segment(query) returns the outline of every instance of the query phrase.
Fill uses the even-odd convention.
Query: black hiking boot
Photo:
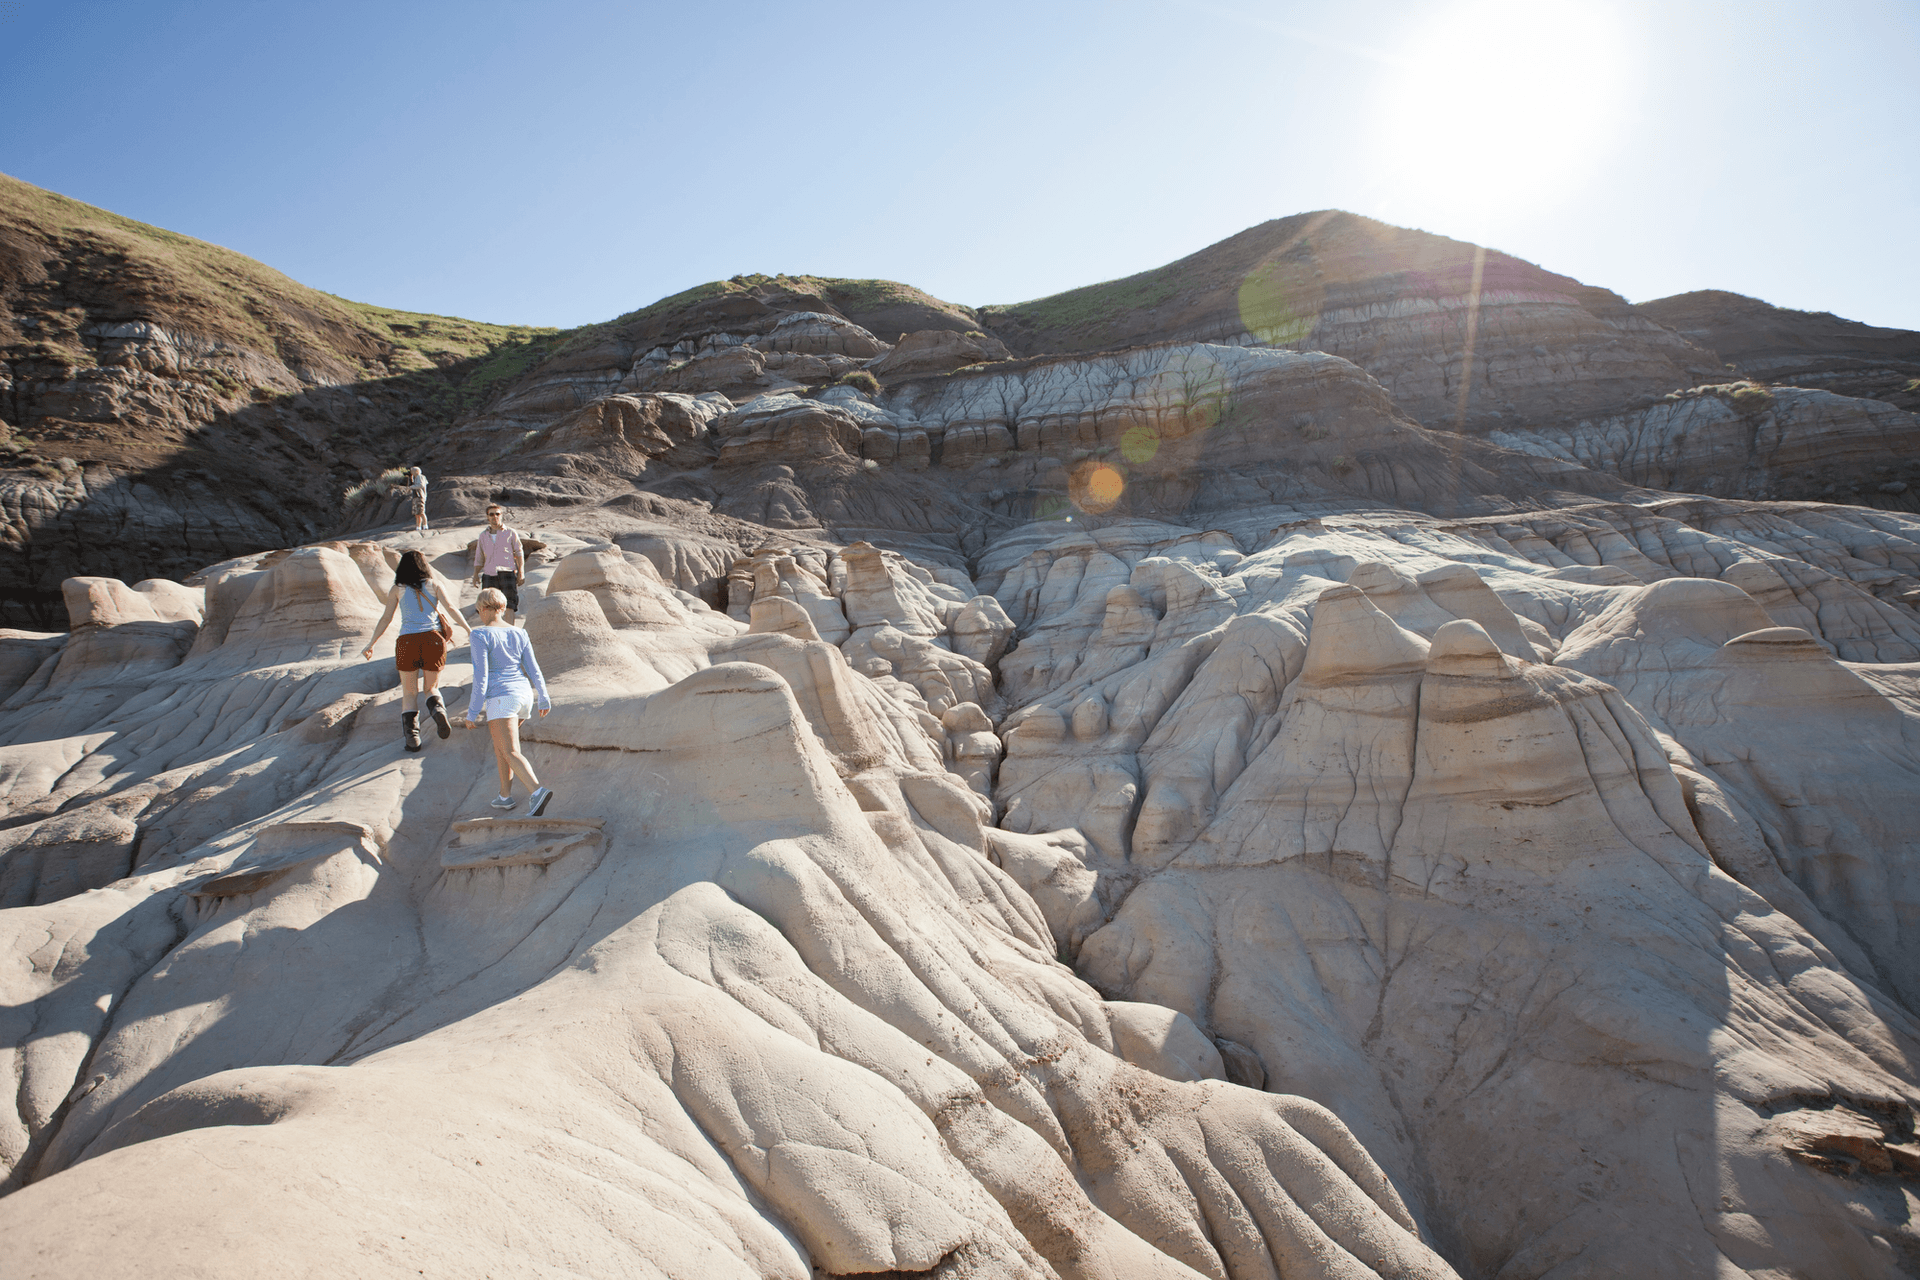
[[[427,699],[426,708],[435,725],[438,737],[443,740],[448,739],[451,735],[451,726],[441,697],[436,694]]]
[[[409,752],[421,751],[422,743],[419,727],[419,712],[403,712],[404,749]]]

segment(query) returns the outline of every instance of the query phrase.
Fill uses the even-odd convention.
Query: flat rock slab
[[[453,823],[453,837],[442,850],[441,867],[449,869],[472,869],[549,864],[573,851],[597,847],[602,839],[602,820],[523,818],[485,818]]]
[[[357,848],[379,861],[380,844],[374,831],[361,823],[336,820],[287,821],[264,829],[257,835],[252,849],[228,870],[192,891],[192,897],[219,898],[247,895],[266,887],[301,865]]]

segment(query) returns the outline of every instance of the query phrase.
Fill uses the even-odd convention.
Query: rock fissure
[[[1874,398],[1898,340],[1712,299],[1640,307],[1501,254],[1332,212],[1266,225],[1126,286],[974,312],[887,283],[744,276],[566,336],[358,310],[262,277],[245,307],[216,291],[189,313],[156,294],[122,337],[102,325],[116,282],[72,253],[74,230],[14,183],[0,203],[47,273],[28,289],[0,270],[18,316],[79,309],[62,359],[11,375],[9,429],[52,470],[0,478],[19,620],[68,630],[0,634],[0,935],[21,956],[0,1008],[16,1116],[0,1144],[32,1180],[0,1201],[8,1241],[75,1274],[116,1274],[170,1241],[228,1240],[201,1261],[237,1276],[285,1269],[274,1239],[311,1241],[300,1264],[354,1273],[362,1240],[444,1232],[461,1267],[713,1275],[922,1274],[1120,1277],[1545,1274],[1891,1273],[1920,1238],[1883,1191],[1908,1177],[1919,1056],[1911,862],[1920,733],[1920,470],[1896,463],[1915,407]],[[523,738],[561,818],[603,822],[597,852],[531,834],[443,867],[494,790],[482,737],[400,753],[390,648],[357,663],[401,552],[420,549],[461,605],[480,506],[505,500],[530,549],[520,611],[554,700]],[[384,429],[430,474],[432,530],[414,534],[376,441]],[[116,1233],[47,1234],[105,1196],[136,1205]],[[367,832],[379,852],[322,846],[328,823]],[[1809,334],[1806,350],[1755,336],[1764,322]]]

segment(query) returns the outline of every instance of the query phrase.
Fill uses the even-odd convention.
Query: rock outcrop
[[[265,501],[278,472],[136,470],[103,454],[0,478],[0,509],[41,629],[0,631],[0,1044],[16,1088],[0,1119],[0,1225],[11,1275],[363,1273],[987,1277],[1902,1276],[1913,1272],[1920,1093],[1920,523],[1899,470],[1915,420],[1895,403],[1728,375],[1717,355],[1609,295],[1497,254],[1336,214],[1262,227],[1157,274],[1031,305],[974,312],[887,282],[740,276],[567,335],[457,334],[374,309],[300,312],[288,281],[272,350],[94,330],[6,340],[14,403],[83,435],[79,387],[148,387],[171,431],[213,433],[333,405],[283,462],[324,498],[351,425],[438,385],[407,446],[433,479],[432,531],[413,533],[376,477],[336,526]],[[402,551],[419,550],[462,607],[483,504],[507,502],[529,550],[519,609],[554,699],[521,739],[556,798],[540,816],[491,808],[498,777],[484,732],[401,748],[392,632],[362,661]],[[79,287],[53,244],[5,231],[8,300],[30,319]],[[345,351],[370,331],[410,337],[341,372],[296,354],[297,320]],[[94,328],[146,286],[137,224],[92,225],[124,250],[122,295],[95,299]],[[454,648],[442,687],[456,716],[468,706],[468,650]],[[106,373],[55,377],[33,362],[86,349]],[[173,572],[156,577],[140,539],[166,525]],[[210,368],[256,379],[188,403]]]
[[[1406,413],[1427,425],[1469,429],[1589,414],[1715,379],[1725,368],[1715,355],[1637,312],[1618,296],[1491,250],[1337,211],[1320,211],[1264,223],[1165,267],[1016,306],[983,308],[981,319],[1017,353],[1080,351],[1177,340],[1318,350],[1343,357],[1372,373]]]
[[[1914,426],[1900,388],[1828,379],[1818,370],[1864,362],[1882,382],[1906,366],[1902,334],[1784,313],[1730,337],[1688,309],[1631,308],[1614,295],[1492,251],[1331,211],[1278,220],[1142,276],[1016,306],[967,309],[890,281],[754,275],[703,285],[616,319],[560,334],[359,307],[302,288],[256,263],[15,183],[6,188],[0,284],[15,318],[0,323],[0,395],[14,469],[0,476],[0,533],[15,551],[5,600],[15,623],[57,625],[59,582],[77,574],[185,578],[203,563],[344,530],[368,530],[405,520],[395,464],[426,466],[436,520],[476,514],[491,500],[531,509],[656,498],[704,504],[717,515],[786,529],[839,528],[849,537],[960,528],[966,555],[1019,521],[1126,490],[1117,509],[1158,519],[1201,520],[1194,494],[1222,509],[1362,498],[1444,514],[1573,494],[1620,497],[1621,482],[1742,498],[1828,499],[1903,510],[1920,500],[1901,462]],[[1497,449],[1429,441],[1410,451],[1320,412],[1352,374],[1322,363],[1325,388],[1275,397],[1248,383],[1249,364],[1222,347],[1337,356],[1372,379],[1368,412],[1491,441]],[[1198,418],[1257,442],[1257,479],[1163,445],[1196,433]],[[824,455],[931,476],[920,485],[880,484],[816,462]],[[1718,334],[1742,353],[1759,385],[1732,384],[1720,354],[1695,339]],[[738,409],[758,426],[728,449],[713,425]],[[857,449],[830,422],[841,414],[861,433]],[[791,439],[774,408],[812,424]],[[1796,349],[1820,366],[1778,364]]]
[[[1920,418],[1879,400],[1845,397],[1822,391],[1741,382],[1698,388],[1670,395],[1650,407],[1555,427],[1500,428],[1487,433],[1489,441],[1515,450],[1572,462],[1653,488],[1731,497],[1845,501],[1904,510],[1920,510]]]
[[[1861,324],[1826,313],[1794,311],[1726,291],[1702,290],[1635,305],[1635,311],[1721,356],[1740,375],[1753,380],[1825,390],[1841,396],[1881,399],[1911,413],[1920,411],[1920,333]]]
[[[192,661],[126,673],[103,701],[80,663],[10,705],[13,741],[57,734],[77,755],[62,773],[16,772],[11,809],[60,811],[3,855],[37,902],[0,915],[18,960],[9,997],[30,1019],[7,1036],[23,1101],[3,1139],[13,1192],[0,1205],[23,1275],[123,1269],[167,1237],[186,1244],[243,1217],[276,1225],[197,1256],[202,1272],[245,1275],[298,1261],[346,1272],[411,1259],[498,1269],[557,1266],[761,1276],[895,1272],[1126,1277],[1288,1273],[1450,1276],[1402,1195],[1325,1107],[1229,1084],[1212,1041],[1176,1010],[1107,1003],[1060,962],[1044,914],[988,853],[991,722],[972,701],[931,717],[897,678],[867,679],[795,614],[799,635],[701,624],[619,554],[582,549],[553,566],[526,626],[549,665],[558,711],[525,734],[566,808],[538,819],[470,812],[491,778],[476,736],[416,758],[395,754],[389,673],[350,652],[373,628],[373,597],[351,555],[315,548],[261,568],[221,640]],[[899,558],[853,549],[838,594],[860,628],[938,630],[965,611]],[[75,1248],[56,1205],[146,1187],[137,1216]],[[70,592],[92,629],[138,630],[137,593],[100,580]],[[552,1187],[524,1233],[473,1199],[480,1187],[526,1202],[539,1184]],[[279,672],[271,710],[242,719],[235,700],[261,669]],[[236,755],[179,727],[200,717],[209,729],[254,739]],[[212,1180],[155,1177],[180,1159],[222,1170]],[[318,959],[334,951],[357,956],[345,974]],[[168,690],[164,713],[132,684]],[[57,858],[94,880],[46,872]]]
[[[0,608],[7,620],[56,625],[62,579],[92,572],[125,578],[182,577],[212,561],[312,538],[340,521],[344,496],[363,477],[378,475],[427,430],[474,407],[477,387],[539,348],[550,331],[492,325],[358,306],[307,288],[239,254],[133,222],[0,175],[0,448],[0,539],[9,551],[0,571]]]
[[[1799,520],[1696,499],[1629,521],[1606,504],[1454,521],[1376,511],[1275,523],[1248,534],[1097,516],[1020,527],[959,568],[871,544],[759,528],[724,570],[724,611],[691,590],[715,542],[651,508],[643,553],[605,538],[606,507],[544,529],[522,601],[556,704],[524,737],[559,800],[541,819],[493,814],[490,753],[478,734],[401,752],[391,667],[358,661],[398,535],[245,558],[200,574],[204,587],[73,579],[67,637],[23,637],[1,745],[0,926],[14,950],[6,1029],[20,1100],[0,1139],[10,1178],[0,1217],[32,1276],[95,1273],[191,1241],[203,1275],[284,1267],[289,1239],[334,1271],[420,1264],[802,1276],[883,1271],[1035,1276],[1480,1275],[1578,1264],[1612,1274],[1894,1273],[1914,1240],[1897,1196],[1919,1169],[1909,864],[1920,706],[1908,605],[1882,598],[1920,553],[1920,526],[1894,513],[1804,507]],[[77,1239],[58,1225],[82,1205],[137,1195],[114,1231]],[[428,552],[458,574],[471,527],[434,533]]]

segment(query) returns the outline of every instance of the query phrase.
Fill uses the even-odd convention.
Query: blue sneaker
[[[514,808],[516,803],[509,795],[499,795],[491,803],[491,807],[502,810],[510,810]]]
[[[536,789],[529,798],[529,813],[536,817],[541,816],[554,794],[551,788],[543,786]]]

